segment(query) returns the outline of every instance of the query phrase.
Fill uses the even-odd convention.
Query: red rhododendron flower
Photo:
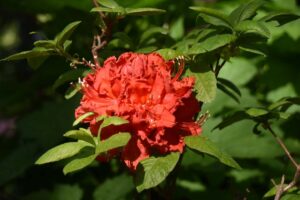
[[[76,118],[88,112],[96,113],[86,119],[82,122],[89,123],[91,132],[96,135],[101,122],[96,123],[96,118],[101,115],[118,116],[123,118],[129,121],[129,123],[121,126],[109,126],[103,129],[101,135],[101,139],[105,139],[121,131],[125,131],[130,132],[132,137],[121,153],[121,157],[125,163],[131,170],[135,170],[139,162],[153,154],[164,154],[175,151],[182,152],[184,147],[184,136],[201,134],[201,127],[193,121],[195,114],[199,112],[200,107],[192,91],[195,81],[193,77],[186,77],[180,80],[181,70],[172,78],[172,73],[175,69],[173,61],[165,61],[159,54],[153,53],[149,54],[125,53],[118,58],[114,57],[108,58],[104,63],[103,67],[98,68],[84,78],[82,84],[83,97],[79,106],[76,110]],[[111,151],[110,156],[120,152],[118,151]]]

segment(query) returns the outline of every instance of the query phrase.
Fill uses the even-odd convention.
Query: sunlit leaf
[[[113,0],[97,0],[98,3],[105,7],[112,8],[120,7],[117,2],[116,2]]]
[[[86,118],[95,114],[92,112],[88,112],[84,114],[79,117],[74,121],[73,126],[76,126],[77,125]]]
[[[207,154],[216,158],[222,163],[231,167],[239,169],[241,168],[237,162],[229,155],[226,153],[219,150],[215,144],[206,137],[202,136],[188,136],[184,138],[185,143],[188,147],[201,153],[203,153]]]
[[[265,115],[269,113],[268,111],[262,108],[250,108],[245,111],[248,115],[253,117],[257,117]]]
[[[95,145],[95,142],[92,135],[89,131],[90,130],[82,129],[82,128],[78,130],[71,130],[65,133],[63,136],[68,137],[73,139],[82,140],[89,143],[93,145]]]
[[[96,148],[96,152],[98,156],[101,153],[106,152],[113,149],[125,146],[127,144],[131,137],[130,133],[121,132],[113,135],[107,139],[103,140],[100,141]]]
[[[166,12],[165,10],[154,8],[125,8],[126,15],[136,15],[140,16],[147,15],[152,15],[164,13]]]
[[[114,125],[116,126],[128,123],[128,121],[120,117],[115,116],[111,116],[111,117],[104,118],[103,122],[101,124],[101,128],[108,127],[106,126]]]
[[[137,171],[135,182],[137,191],[140,192],[146,189],[149,189],[154,187],[160,184],[169,174],[175,167],[178,161],[180,156],[180,152],[174,152],[160,157],[153,157],[147,158],[141,161]]]
[[[66,174],[80,170],[86,167],[92,163],[95,159],[97,157],[95,153],[95,149],[91,147],[90,147],[83,149],[80,153],[73,158],[72,159],[69,163],[67,163],[63,169],[63,173]]]
[[[71,157],[75,155],[80,152],[80,150],[87,146],[88,143],[76,142],[69,142],[57,146],[49,150],[40,157],[35,163],[35,164],[39,164],[38,165],[47,163],[54,162],[67,158]]]
[[[100,7],[96,7],[92,9],[91,12],[103,12],[114,13],[118,13],[122,15],[123,15],[127,12],[125,12],[125,8],[121,7],[108,8]]]

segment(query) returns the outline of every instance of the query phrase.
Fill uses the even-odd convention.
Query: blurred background
[[[144,199],[143,195],[137,197],[131,178],[119,161],[115,160],[109,163],[95,163],[87,169],[64,177],[61,163],[42,166],[35,166],[34,162],[46,150],[64,141],[62,136],[65,131],[70,130],[74,119],[74,109],[79,105],[80,93],[68,100],[63,97],[70,84],[68,82],[54,89],[53,85],[59,76],[70,69],[69,63],[63,57],[48,57],[39,68],[34,69],[35,63],[27,63],[26,60],[13,62],[0,62],[0,200],[99,200]],[[216,99],[203,107],[203,112],[209,111],[211,115],[204,126],[203,134],[215,141],[221,149],[232,155],[242,166],[242,170],[231,169],[208,157],[197,156],[194,152],[186,152],[178,179],[175,199],[262,199],[263,195],[273,186],[271,179],[278,183],[284,173],[289,180],[293,177],[294,170],[289,161],[270,134],[262,132],[259,136],[252,133],[253,122],[243,121],[220,131],[211,129],[230,111],[252,106],[266,105],[286,96],[300,96],[300,19],[278,28],[271,28],[272,36],[267,45],[267,57],[246,54],[230,59],[219,76],[229,79],[241,88],[242,96],[239,104],[219,90]],[[0,0],[0,58],[22,51],[32,49],[34,40],[52,38],[70,22],[79,20],[83,21],[72,37],[71,53],[91,60],[90,50],[93,34],[97,31],[96,22],[96,14],[88,12],[93,6],[91,0],[12,0],[6,1]],[[124,1],[118,0],[121,5],[131,7],[154,7],[168,10],[164,15],[145,17],[128,17],[120,21],[113,29],[113,33],[123,33],[114,36],[109,44],[100,54],[101,59],[127,51],[145,51],[145,47],[153,50],[171,46],[182,39],[196,24],[196,13],[188,9],[189,6],[198,5],[216,8],[228,13],[244,1],[238,0],[130,0]],[[299,161],[300,143],[299,131],[300,113],[299,107],[293,106],[289,111],[294,114],[287,120],[277,122],[274,129],[284,140],[291,151]],[[261,12],[283,10],[300,14],[300,1],[290,0],[269,0]]]

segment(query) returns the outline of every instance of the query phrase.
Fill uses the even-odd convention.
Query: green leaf
[[[73,122],[73,126],[74,126],[78,125],[81,121],[90,116],[91,116],[95,114],[92,112],[88,112],[84,114],[79,117]]]
[[[217,129],[217,128],[221,130],[222,129],[235,123],[242,120],[246,119],[250,119],[249,115],[247,114],[243,111],[238,111],[229,116],[224,118],[222,122],[221,122],[216,126],[212,129]]]
[[[262,51],[260,50],[247,47],[239,46],[239,48],[240,50],[255,54],[264,56],[265,58],[266,56],[266,54]]]
[[[183,54],[181,54],[181,53],[175,50],[168,48],[164,48],[166,49],[160,49],[156,51],[159,54],[166,60],[170,60],[175,58]]]
[[[113,0],[97,0],[98,3],[105,7],[109,8],[113,8],[120,7],[117,2],[116,2]]]
[[[240,97],[235,96],[237,95],[233,93],[232,90],[230,90],[226,87],[220,83],[217,83],[217,88],[219,89],[230,97],[238,103],[240,103],[239,98]]]
[[[270,36],[270,32],[266,26],[261,22],[255,21],[245,20],[247,21],[243,21],[236,25],[235,29],[237,32],[241,32],[243,34],[248,33],[252,33],[257,34],[266,38],[269,38]]]
[[[164,181],[169,174],[175,167],[178,161],[180,156],[180,152],[173,152],[169,154],[164,156],[158,157],[152,157],[145,159],[141,161],[137,171],[135,182],[137,191],[140,192],[146,189],[149,189],[154,187],[158,185],[163,181]]]
[[[131,133],[122,132],[113,135],[107,139],[100,141],[96,148],[96,152],[98,156],[101,153],[106,152],[113,149],[125,146],[127,144],[131,137]]]
[[[150,15],[161,14],[166,12],[165,10],[154,8],[125,8],[125,11],[126,15],[135,15],[139,16]]]
[[[206,53],[212,51],[229,44],[235,41],[236,37],[234,35],[228,34],[219,34],[221,35],[217,35],[210,37],[203,41],[195,44],[189,49],[188,54],[201,54]]]
[[[60,86],[68,82],[78,79],[78,78],[84,76],[88,71],[89,73],[89,70],[83,69],[73,69],[71,70],[66,72],[60,75],[56,81],[55,82],[53,86],[53,88],[54,90],[58,88]]]
[[[57,146],[49,150],[40,157],[40,158],[34,163],[39,165],[47,163],[54,162],[67,158],[71,157],[75,155],[80,152],[80,150],[89,145],[87,144],[89,143],[75,142],[69,142]]]
[[[101,12],[116,13],[120,13],[121,15],[125,15],[125,9],[122,7],[107,8],[101,7],[96,7],[92,9],[91,12]]]
[[[54,40],[39,40],[35,42],[34,41],[34,46],[37,47],[41,47],[47,49],[54,49],[56,48]]]
[[[188,68],[186,71],[186,76],[190,76],[195,77],[196,81],[195,85],[194,87],[197,93],[196,96],[197,100],[206,103],[212,101],[215,97],[216,95],[217,83],[215,75],[211,70],[203,68],[200,69],[204,71],[197,72],[193,72]]]
[[[265,198],[275,196],[277,191],[277,188],[280,186],[274,186],[274,187],[270,189],[267,193],[265,193],[263,197]],[[292,192],[297,190],[297,187],[293,187],[291,188],[286,192]],[[283,187],[286,187],[287,185],[288,184],[283,184]]]
[[[253,117],[257,117],[265,115],[269,113],[267,110],[260,108],[250,108],[245,111],[249,116]]]
[[[20,52],[7,57],[1,60],[1,61],[5,61],[18,60],[31,58],[38,57],[47,56],[55,53],[51,50],[45,49],[46,48],[37,47],[35,48],[32,49],[32,50]]]
[[[95,159],[97,157],[95,153],[95,149],[91,147],[87,147],[89,148],[85,148],[77,155],[67,164],[65,166],[63,169],[63,172],[66,176],[66,174],[80,170],[86,167],[92,163]]]
[[[71,130],[67,132],[62,136],[67,137],[74,139],[81,140],[82,140],[89,143],[93,145],[95,145],[95,142],[92,135],[89,130],[83,129],[84,128],[80,128],[80,130]]]
[[[300,105],[300,97],[287,97],[285,98],[284,98],[272,104],[267,108],[270,110],[274,110],[280,107],[287,108],[292,105]]]
[[[245,20],[250,19],[256,15],[256,12],[265,2],[261,0],[253,0],[248,2],[244,4],[243,4],[234,10],[232,12],[229,16],[230,21],[234,24],[238,24],[240,22]]]
[[[96,188],[93,194],[94,200],[119,200],[123,198],[129,194],[134,188],[134,186],[132,182],[132,178],[127,175],[123,174],[106,180],[100,185]]]
[[[217,10],[209,8],[201,7],[188,7],[191,9],[197,11],[201,13],[201,16],[206,15],[210,17],[210,18],[204,18],[209,21],[208,22],[213,24],[214,25],[222,25],[227,27],[231,29],[232,29],[232,25],[227,16],[223,13]],[[214,22],[211,18],[215,18]]]
[[[226,165],[234,168],[241,169],[241,168],[237,162],[229,155],[219,150],[215,144],[206,137],[202,136],[188,136],[184,138],[185,143],[188,147],[201,153],[209,154],[209,155],[214,157],[216,158],[222,163]]]
[[[241,96],[241,93],[238,87],[232,82],[227,79],[222,78],[218,78],[218,82],[227,87],[228,88],[229,88],[233,91],[239,96]]]
[[[281,26],[285,24],[300,18],[300,16],[293,13],[287,12],[273,12],[269,14],[260,19],[260,21],[268,22],[272,21],[276,21],[278,24],[278,26]]]
[[[110,116],[112,117],[108,117],[104,118],[103,123],[102,121],[100,128],[101,126],[101,129],[108,126],[112,125],[116,126],[128,123],[128,121],[120,117],[114,116]]]
[[[69,24],[64,28],[62,32],[61,32],[55,37],[55,41],[57,45],[63,47],[64,43],[68,40],[74,31],[78,26],[81,22],[82,21],[77,21],[73,22]]]
[[[64,99],[69,99],[73,97],[75,95],[81,90],[81,84],[73,84],[75,85],[71,85],[66,92],[64,97],[66,98]]]
[[[185,29],[184,28],[184,16],[183,18],[182,16],[177,19],[171,24],[169,33],[170,37],[176,40],[178,40],[184,36]]]

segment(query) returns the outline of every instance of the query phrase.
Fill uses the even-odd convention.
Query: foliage
[[[262,199],[269,199],[276,195],[278,190],[270,180],[274,178],[276,184],[280,183],[281,174],[286,174],[285,180],[293,180],[294,170],[292,164],[285,161],[284,152],[268,132],[277,133],[298,161],[300,146],[298,132],[300,93],[298,59],[300,52],[297,46],[300,42],[299,7],[295,1],[274,0],[270,1],[256,0],[246,2],[238,0],[206,2],[207,1],[182,1],[158,0],[143,1],[97,0],[94,6],[91,1],[59,1],[47,0],[41,5],[34,1],[29,1],[24,5],[19,1],[13,0],[0,5],[6,11],[0,32],[1,65],[0,72],[0,137],[1,149],[0,154],[3,158],[0,163],[0,199],[92,199],[143,199],[150,196],[154,199],[165,198],[161,193],[172,194],[174,199]],[[131,133],[121,132],[102,141],[101,135],[102,129],[110,125],[119,126],[129,122],[119,117],[100,116],[97,120],[103,121],[96,136],[91,134],[90,130],[82,126],[82,121],[95,113],[89,112],[74,120],[74,109],[79,103],[81,79],[96,65],[93,48],[96,44],[93,36],[101,30],[106,47],[100,49],[96,60],[101,64],[107,57],[129,51],[146,53],[155,52],[161,54],[166,60],[184,57],[186,67],[183,76],[194,76],[196,81],[194,90],[197,100],[203,103],[202,110],[197,119],[203,126],[203,134],[199,136],[189,136],[184,139],[186,144],[185,152],[154,156],[142,161],[132,181],[127,171],[117,159],[107,163],[93,162],[96,158],[108,156],[110,151],[124,148],[130,139]],[[299,199],[299,188],[293,186],[282,195],[282,199]],[[53,163],[43,166],[34,166],[34,162],[38,164]],[[77,128],[71,130],[72,121]],[[27,59],[27,64],[17,60]],[[11,27],[19,27],[12,30],[14,34],[10,32]],[[37,31],[28,36],[29,31]],[[61,172],[61,164],[63,168],[64,177]],[[68,139],[63,141],[62,134]]]

